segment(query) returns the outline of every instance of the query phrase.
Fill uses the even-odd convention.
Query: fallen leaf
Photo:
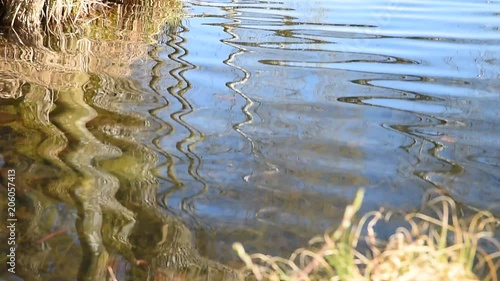
[[[452,143],[456,142],[455,141],[455,139],[451,137],[447,136],[443,136],[442,138],[441,136],[441,140],[445,142]]]

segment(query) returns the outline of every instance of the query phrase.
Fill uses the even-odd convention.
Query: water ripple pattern
[[[212,189],[194,201],[194,214],[214,223],[241,227],[240,221],[272,238],[276,228],[290,232],[290,237],[301,237],[291,228],[299,226],[320,229],[335,217],[336,207],[342,206],[360,186],[368,187],[367,208],[382,206],[410,209],[418,208],[424,191],[433,187],[444,189],[458,201],[472,207],[500,211],[499,144],[500,54],[500,1],[407,1],[385,0],[359,1],[322,0],[314,1],[214,1],[188,1],[187,7],[192,17],[186,22],[192,32],[184,33],[188,55],[184,58],[195,67],[184,75],[194,85],[187,94],[194,109],[187,120],[205,136],[195,149],[202,160],[200,172]],[[263,247],[279,248],[271,238]],[[245,239],[257,239],[249,232],[241,235]]]
[[[76,277],[99,281],[106,274],[106,258],[127,259],[126,252],[154,261],[158,267],[168,267],[176,258],[186,268],[200,263],[225,274],[226,268],[207,261],[204,257],[225,261],[234,260],[231,242],[242,241],[249,250],[284,256],[339,220],[359,187],[367,188],[363,212],[381,207],[408,210],[418,209],[426,190],[437,187],[449,193],[464,208],[488,209],[500,215],[500,60],[500,1],[462,0],[352,0],[184,0],[187,17],[178,28],[163,28],[154,42],[138,43],[136,39],[146,35],[139,31],[117,35],[103,22],[97,29],[98,38],[68,38],[54,45],[65,52],[45,48],[41,50],[11,43],[0,37],[0,170],[16,165],[23,185],[31,187],[20,194],[33,217],[26,217],[24,241],[35,242],[45,235],[63,230],[53,241],[69,247],[29,247],[19,253],[20,265],[38,270],[24,273],[27,280],[53,265],[33,261],[30,257],[49,256],[66,251],[77,258],[51,278]],[[129,272],[122,261],[121,280],[129,273],[140,279],[144,271]],[[59,254],[54,262],[60,264],[67,254]],[[143,17],[136,13],[136,17],[124,17],[125,22]],[[158,30],[133,23],[142,30]]]

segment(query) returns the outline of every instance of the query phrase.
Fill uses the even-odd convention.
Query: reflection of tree
[[[132,231],[130,239],[133,248],[120,250],[126,252],[131,250],[131,255],[151,263],[150,274],[160,274],[164,271],[188,271],[194,274],[196,266],[213,272],[216,267],[224,271],[231,272],[222,266],[214,264],[214,268],[210,267],[211,262],[200,257],[192,246],[191,235],[189,231],[182,222],[165,214],[165,210],[158,207],[156,199],[159,184],[151,172],[157,165],[158,157],[155,152],[134,140],[134,136],[138,134],[145,122],[133,121],[132,117],[126,117],[127,122],[115,123],[111,121],[118,113],[110,111],[108,107],[100,104],[98,109],[99,115],[89,125],[96,136],[103,141],[119,148],[122,153],[118,158],[100,161],[99,165],[104,169],[109,171],[119,179],[121,188],[118,196],[120,200],[128,209],[133,211],[137,220],[137,224]],[[144,271],[134,270],[132,274],[135,280],[145,280]],[[148,139],[142,140],[151,144],[156,137],[154,133]],[[166,131],[168,136],[173,128],[164,125],[162,130]],[[161,264],[163,259],[178,261]],[[94,96],[91,101],[99,101],[103,98]],[[162,238],[167,240],[160,243]]]
[[[196,144],[204,139],[202,133],[183,119],[193,112],[193,108],[189,101],[184,95],[191,89],[192,85],[184,76],[187,71],[195,67],[183,58],[188,55],[188,51],[183,45],[186,40],[181,34],[189,31],[186,27],[182,27],[180,34],[172,35],[166,41],[166,45],[174,50],[167,56],[179,65],[168,70],[171,78],[175,79],[175,84],[164,89],[161,88],[165,82],[160,79],[162,68],[165,64],[159,60],[157,64],[153,69],[155,77],[151,84],[152,89],[156,91],[159,95],[163,92],[168,92],[169,96],[165,97],[170,103],[165,106],[157,108],[151,112],[156,116],[163,111],[168,112],[170,117],[173,121],[172,125],[174,129],[167,134],[164,134],[153,141],[157,146],[158,149],[163,151],[167,159],[165,163],[160,164],[157,168],[166,167],[167,175],[167,179],[173,183],[172,191],[181,188],[185,183],[180,180],[176,172],[180,165],[176,165],[176,157],[183,157],[188,161],[187,171],[189,176],[193,178],[195,182],[200,184],[201,188],[193,194],[182,198],[182,210],[191,215],[194,207],[192,204],[194,198],[206,192],[208,187],[206,181],[200,176],[199,171],[201,163],[201,159],[194,151]],[[178,132],[187,131],[180,140],[176,140],[174,136],[183,135]],[[152,51],[152,56],[156,58],[158,50]],[[171,152],[178,151],[183,155],[176,156]],[[166,198],[169,194],[165,194],[162,204],[166,205]],[[167,99],[171,96],[172,100]]]
[[[196,280],[202,276],[210,276],[210,280],[234,280],[235,276],[231,270],[221,265],[204,258],[199,255],[194,248],[191,233],[187,227],[179,220],[166,214],[166,210],[159,207],[156,198],[159,186],[151,171],[156,166],[158,159],[156,154],[151,150],[133,141],[132,133],[128,132],[129,137],[122,137],[118,138],[96,132],[103,140],[120,148],[123,153],[119,158],[107,160],[101,163],[102,167],[110,171],[120,179],[121,189],[118,196],[121,202],[136,215],[137,223],[130,236],[132,255],[146,262],[151,265],[148,270],[134,269],[131,274],[133,280],[150,280],[161,277],[168,281],[167,276],[185,276],[187,280]],[[96,125],[102,122],[95,120]]]
[[[200,256],[193,246],[190,231],[181,221],[171,217],[155,202],[159,186],[151,171],[158,162],[156,153],[135,139],[155,125],[145,113],[125,111],[124,106],[147,100],[154,101],[154,106],[158,106],[157,98],[127,79],[131,61],[144,57],[150,47],[132,36],[141,33],[135,29],[127,39],[93,41],[88,38],[58,38],[62,51],[56,51],[52,48],[31,48],[1,41],[0,49],[4,54],[0,60],[0,97],[9,99],[0,100],[0,122],[0,152],[7,168],[16,167],[19,175],[19,204],[30,212],[19,224],[24,234],[19,240],[19,275],[26,280],[46,280],[60,277],[87,280],[104,280],[108,273],[107,267],[114,261],[122,259],[121,264],[133,264],[131,271],[123,267],[120,273],[131,276],[136,280],[151,280],[165,276],[186,276],[187,280],[199,278],[214,280],[226,280],[236,278],[232,270]],[[170,91],[184,107],[171,117],[192,132],[189,137],[180,142],[179,148],[190,160],[189,173],[196,178],[199,161],[191,148],[202,135],[181,120],[190,110],[189,103],[182,96],[189,87],[181,73],[190,68],[184,64],[170,72],[179,83]],[[173,37],[176,53],[171,57],[180,62],[187,51],[176,45],[179,37]],[[145,269],[134,264],[137,257],[151,265]],[[172,131],[172,126],[159,121],[161,130]],[[57,234],[42,238],[52,232]]]
[[[239,37],[233,30],[233,25],[241,24],[241,21],[232,17],[237,12],[233,9],[229,8],[227,10],[229,19],[230,17],[234,22],[230,25],[224,25],[224,31],[232,37],[224,40],[224,43],[233,47],[237,50],[230,54],[228,58],[223,62],[226,64],[241,71],[243,75],[239,80],[230,82],[225,85],[245,99],[245,104],[242,108],[242,112],[246,118],[244,121],[233,125],[233,128],[246,139],[251,146],[253,155],[256,156],[256,145],[249,135],[241,129],[246,125],[252,124],[254,119],[252,112],[253,108],[256,103],[249,96],[239,89],[239,87],[245,84],[249,80],[251,75],[249,71],[238,65],[234,62],[237,57],[245,54],[248,51],[243,47],[233,43],[239,39]]]
[[[24,100],[18,107],[20,119],[10,126],[19,134],[27,134],[31,136],[26,143],[17,142],[14,147],[10,146],[14,154],[25,156],[26,160],[19,159],[19,163],[31,163],[29,168],[18,172],[23,175],[22,186],[39,190],[54,199],[59,200],[78,210],[79,218],[77,222],[77,230],[84,249],[88,250],[90,264],[95,263],[103,258],[92,259],[97,255],[106,255],[102,242],[101,231],[103,216],[116,217],[116,222],[109,233],[110,237],[117,236],[126,237],[128,229],[134,221],[132,213],[119,204],[114,197],[118,184],[115,178],[108,173],[97,169],[93,164],[96,159],[111,157],[116,157],[119,151],[103,144],[88,131],[85,124],[95,117],[95,111],[83,101],[83,92],[77,88],[72,90],[60,90],[54,93],[59,96],[54,100],[49,98],[54,90],[45,90],[34,83],[29,92],[25,95]],[[81,267],[82,273],[92,279],[103,273],[102,269],[90,267]],[[65,75],[72,78],[69,83],[73,82],[83,84],[85,80],[85,75],[77,74],[73,76]],[[26,194],[29,198],[30,190],[25,190]],[[43,222],[31,222],[35,224],[42,224]]]

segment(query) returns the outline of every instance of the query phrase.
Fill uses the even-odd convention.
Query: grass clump
[[[181,15],[179,12],[182,7],[182,2],[179,0],[21,0],[0,0],[0,26],[8,26],[10,30],[18,32],[38,32],[41,30],[53,31],[59,29],[65,29],[77,27],[93,21],[100,18],[105,18],[110,16],[109,11],[118,6],[119,13],[123,13],[129,15],[135,13],[152,18],[156,18],[157,14],[163,14],[162,20],[171,25],[178,22]],[[112,5],[113,2],[124,4],[122,5]],[[130,19],[130,22],[136,19]],[[168,13],[164,12],[169,9]],[[150,16],[147,14],[155,14]]]
[[[97,5],[104,5],[103,2],[95,0],[25,0],[21,1],[17,0],[0,0],[0,6],[4,11],[2,18],[2,23],[8,25],[12,28],[16,28],[30,30],[38,29],[43,23],[50,24],[60,24],[69,20],[75,21],[80,18],[89,14],[93,7]]]
[[[237,243],[232,246],[246,265],[243,271],[250,279],[278,281],[336,280],[357,281],[374,280],[378,281],[393,280],[403,281],[418,280],[462,281],[469,280],[498,280],[500,249],[499,242],[493,238],[493,232],[499,220],[487,212],[480,212],[468,219],[459,218],[455,203],[451,198],[441,195],[429,201],[428,206],[431,214],[419,212],[405,215],[405,219],[411,227],[407,228],[400,227],[387,241],[378,240],[374,227],[380,220],[388,220],[391,216],[390,212],[377,211],[369,213],[358,220],[354,217],[361,207],[364,190],[359,190],[353,203],[346,208],[341,224],[335,231],[328,231],[322,236],[312,239],[308,248],[298,249],[288,259],[260,254],[247,254],[241,244]],[[479,246],[483,241],[492,245],[489,253]],[[367,247],[366,253],[362,254],[358,249],[359,242],[364,242]]]

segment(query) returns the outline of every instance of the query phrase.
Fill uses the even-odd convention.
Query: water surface
[[[54,55],[65,68],[49,68],[45,75],[31,65],[0,59],[1,129],[0,165],[6,170],[15,165],[26,183],[30,200],[44,203],[40,210],[51,210],[53,220],[38,235],[66,227],[68,233],[53,240],[70,248],[76,257],[83,231],[75,228],[75,217],[79,210],[72,190],[77,190],[77,201],[104,217],[101,229],[105,232],[116,226],[105,218],[125,213],[121,226],[136,245],[148,244],[140,236],[160,239],[161,225],[172,219],[191,230],[195,247],[201,255],[223,263],[237,264],[230,246],[239,240],[250,250],[286,256],[310,238],[337,222],[359,187],[367,188],[363,212],[381,207],[408,211],[418,209],[426,191],[435,188],[444,190],[466,208],[491,210],[497,217],[500,211],[500,110],[500,1],[344,1],[328,0],[306,1],[235,1],[185,1],[186,18],[177,28],[163,28],[153,43],[117,36],[119,45],[106,44],[107,36],[90,42],[92,53],[84,53],[86,40],[77,40],[69,55]],[[34,52],[1,41],[2,52],[16,55]],[[74,58],[90,62],[83,67],[67,66]],[[34,50],[43,58],[58,51]],[[127,214],[139,218],[135,225],[127,223]],[[158,208],[144,207],[149,200],[157,200]],[[158,221],[158,225],[144,223],[153,217]],[[126,277],[128,270],[115,269]]]

